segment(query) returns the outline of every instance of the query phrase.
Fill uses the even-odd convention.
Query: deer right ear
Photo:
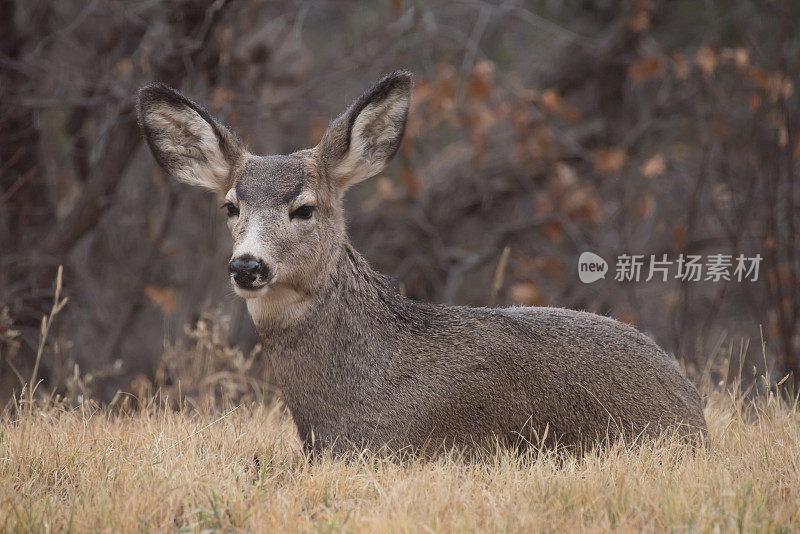
[[[181,182],[225,193],[232,185],[232,168],[246,152],[237,138],[212,118],[207,111],[177,91],[161,83],[150,83],[139,90],[137,110],[139,124],[156,160],[166,172]]]
[[[412,75],[404,71],[396,71],[383,78],[367,91],[343,114],[332,123],[323,136],[317,149],[323,165],[335,188],[340,192],[352,185],[381,172],[397,152],[405,129],[413,85]]]

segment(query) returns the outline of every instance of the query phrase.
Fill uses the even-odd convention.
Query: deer
[[[176,90],[155,81],[139,89],[137,107],[138,123],[157,163],[177,181],[219,193],[234,245],[227,269],[234,292],[243,299],[263,345],[273,381],[296,426],[303,448],[312,454],[328,451],[335,455],[368,450],[423,452],[496,444],[508,449],[535,446],[582,450],[620,439],[629,442],[670,432],[684,440],[701,441],[707,433],[700,395],[675,362],[651,339],[628,324],[588,312],[546,306],[497,308],[454,306],[416,301],[403,295],[394,280],[374,270],[348,239],[342,199],[347,189],[382,172],[398,150],[405,129],[413,88],[413,75],[400,69],[381,78],[331,123],[316,146],[286,155],[252,155],[241,141],[203,107]]]

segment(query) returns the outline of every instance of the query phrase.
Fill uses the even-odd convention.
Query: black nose
[[[256,282],[267,282],[268,278],[269,270],[266,264],[261,260],[257,259],[251,255],[245,254],[232,259],[229,264],[229,272],[238,286],[247,289],[252,289]]]

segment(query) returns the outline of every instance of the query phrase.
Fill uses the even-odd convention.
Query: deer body
[[[274,377],[295,420],[302,440],[309,446],[341,452],[363,446],[422,449],[468,446],[494,438],[506,445],[548,437],[545,442],[569,447],[588,446],[597,439],[654,435],[681,422],[680,432],[690,434],[705,428],[698,393],[669,358],[650,339],[629,326],[601,316],[557,308],[518,308],[498,309],[445,306],[416,302],[399,295],[390,280],[374,272],[348,244],[344,246],[338,261],[338,278],[315,298],[315,303],[304,319],[282,329],[265,321],[256,324],[270,356]]]
[[[390,279],[372,270],[347,240],[341,200],[344,189],[381,171],[394,154],[403,133],[411,91],[411,75],[399,71],[382,79],[333,122],[317,147],[287,156],[256,157],[246,152],[236,139],[201,108],[173,90],[160,85],[145,86],[140,93],[139,120],[158,162],[177,179],[224,193],[235,247],[229,268],[235,291],[243,297],[270,359],[272,372],[307,449],[340,453],[362,448],[425,451],[482,444],[496,440],[507,446],[530,441],[574,447],[588,446],[607,437],[632,439],[669,430],[695,438],[706,431],[698,392],[656,343],[629,326],[601,316],[558,308],[485,308],[451,307],[413,301],[402,296]]]

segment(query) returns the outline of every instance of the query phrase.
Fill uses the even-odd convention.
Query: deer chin
[[[248,300],[251,299],[256,299],[265,296],[270,290],[270,285],[266,284],[262,286],[256,288],[250,289],[243,288],[234,283],[233,282],[233,287],[236,294],[241,297]]]
[[[269,285],[267,290],[260,294],[246,299],[248,311],[257,327],[268,328],[278,326],[287,326],[303,316],[310,305],[311,299],[287,285],[277,283]]]

